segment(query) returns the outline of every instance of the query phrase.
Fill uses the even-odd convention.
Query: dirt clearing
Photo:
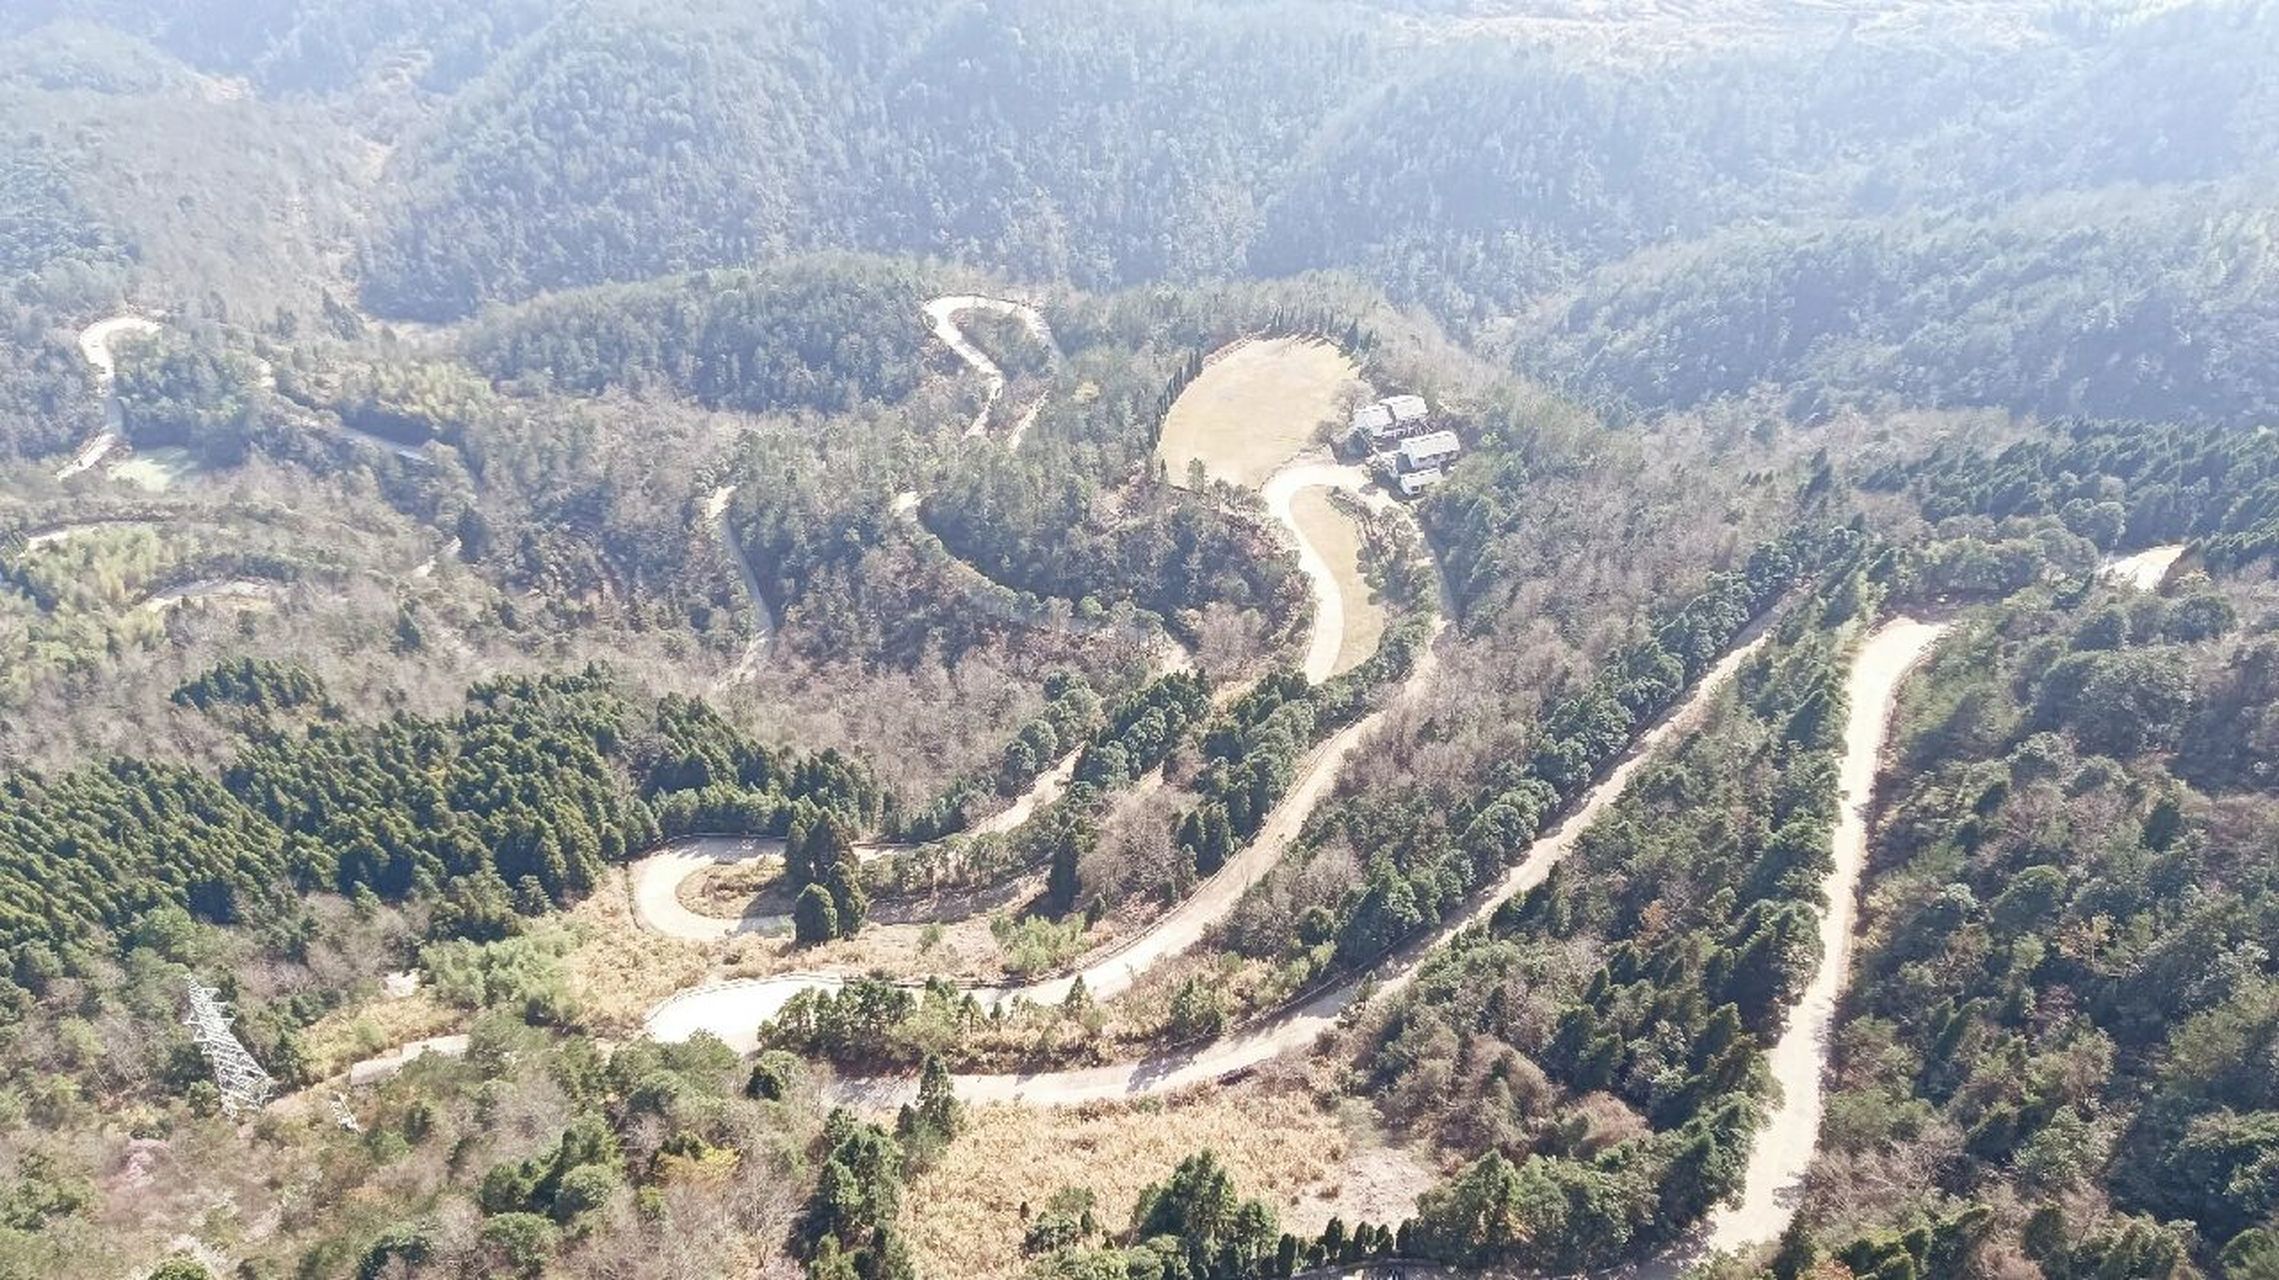
[[[1174,483],[1185,484],[1190,461],[1201,459],[1210,477],[1257,489],[1278,466],[1303,450],[1314,439],[1317,427],[1340,418],[1347,389],[1359,386],[1356,367],[1336,346],[1315,339],[1280,338],[1246,343],[1208,366],[1175,402],[1166,421],[1158,450]]]
[[[967,1128],[932,1169],[917,1177],[906,1196],[904,1217],[919,1274],[953,1280],[1019,1276],[1025,1270],[1023,1204],[1035,1215],[1055,1192],[1068,1187],[1087,1187],[1097,1195],[1096,1220],[1105,1231],[1123,1232],[1145,1186],[1165,1180],[1181,1160],[1206,1148],[1218,1153],[1242,1195],[1262,1198],[1276,1209],[1285,1229],[1318,1231],[1332,1212],[1344,1212],[1365,1191],[1367,1203],[1412,1211],[1415,1192],[1430,1183],[1431,1171],[1403,1153],[1385,1148],[1300,1092],[1254,1086],[1211,1090],[1160,1101],[1089,1106],[1068,1112],[999,1106],[969,1108]]]

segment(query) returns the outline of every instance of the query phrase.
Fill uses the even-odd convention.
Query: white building
[[[1461,443],[1453,431],[1441,430],[1402,440],[1396,452],[1396,468],[1402,474],[1438,469],[1454,459],[1461,453]]]
[[[1405,427],[1423,423],[1430,413],[1427,404],[1421,396],[1406,394],[1389,397],[1380,402],[1390,413],[1392,421],[1396,426]]]
[[[1354,413],[1352,419],[1353,430],[1366,433],[1373,439],[1386,435],[1393,426],[1395,420],[1393,412],[1385,402],[1380,401],[1363,407]]]
[[[1445,480],[1445,472],[1437,468],[1427,468],[1421,470],[1401,473],[1395,477],[1395,486],[1403,497],[1414,497]]]

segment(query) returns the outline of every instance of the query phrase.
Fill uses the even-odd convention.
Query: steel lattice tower
[[[225,1110],[232,1115],[262,1107],[269,1099],[276,1083],[245,1048],[232,1031],[233,1016],[217,990],[191,979],[188,984],[190,1008],[185,1020],[214,1073]]]

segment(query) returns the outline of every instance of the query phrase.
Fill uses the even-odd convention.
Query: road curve
[[[673,837],[633,862],[628,869],[634,915],[638,923],[656,933],[683,941],[712,942],[747,934],[788,935],[794,926],[789,912],[753,912],[735,917],[710,915],[689,909],[678,897],[681,884],[708,868],[766,859],[782,860],[786,841],[780,837],[716,834]],[[918,847],[906,843],[866,842],[852,846],[856,859],[866,862]]]
[[[1339,1021],[1368,984],[1381,996],[1394,994],[1412,982],[1429,956],[1462,930],[1486,922],[1504,902],[1541,884],[1582,835],[1624,791],[1633,775],[1665,742],[1698,726],[1717,694],[1764,641],[1761,634],[1726,655],[1701,679],[1686,700],[1642,736],[1625,756],[1552,831],[1538,839],[1497,883],[1440,926],[1403,947],[1363,975],[1317,993],[1280,1012],[1218,1040],[1097,1067],[1034,1073],[962,1075],[953,1080],[957,1095],[965,1101],[1060,1106],[1150,1094],[1219,1079],[1312,1044]],[[905,1078],[860,1078],[835,1081],[831,1090],[839,1099],[867,1107],[892,1107],[914,1096],[915,1082]]]
[[[461,1032],[412,1041],[376,1056],[353,1064],[345,1074],[346,1083],[352,1087],[367,1086],[395,1076],[413,1061],[426,1056],[447,1057],[463,1057],[469,1048],[469,1036]]]
[[[2158,592],[2177,562],[2187,549],[2186,544],[2167,544],[2109,560],[2100,567],[2100,573],[2110,579],[2130,583],[2142,591]]]
[[[104,399],[105,428],[75,451],[71,459],[54,473],[57,480],[67,479],[96,465],[118,444],[123,428],[123,415],[114,388],[117,367],[114,343],[122,336],[146,336],[158,332],[161,326],[148,318],[129,314],[123,314],[99,321],[82,330],[78,338],[80,352],[95,372],[98,388]]]
[[[1309,542],[1291,510],[1294,498],[1300,491],[1320,487],[1363,493],[1371,482],[1365,468],[1321,459],[1300,459],[1284,466],[1269,477],[1260,490],[1271,515],[1289,531],[1297,546],[1300,567],[1314,586],[1315,611],[1301,670],[1310,683],[1321,683],[1335,671],[1342,643],[1345,603],[1338,579],[1322,552]]]
[[[975,997],[990,1005],[1022,1000],[1046,1005],[1062,1002],[1080,978],[1093,998],[1106,999],[1125,992],[1144,971],[1197,945],[1247,891],[1276,864],[1318,802],[1327,794],[1343,764],[1390,708],[1377,711],[1334,735],[1308,755],[1288,792],[1269,815],[1256,837],[1183,901],[1126,944],[1101,953],[1070,974],[1026,985],[969,987]],[[835,990],[845,982],[841,974],[803,972],[709,984],[673,995],[653,1009],[645,1022],[650,1036],[671,1042],[707,1031],[744,1052],[756,1047],[758,1028],[801,989]],[[709,855],[693,850],[677,863],[661,863],[646,887],[637,875],[637,907],[645,921],[664,918],[679,905],[673,886]],[[1422,686],[1437,668],[1428,646],[1403,690],[1403,698]],[[737,922],[699,917],[720,936],[737,931]]]
[[[1951,626],[1897,617],[1866,637],[1852,663],[1846,685],[1848,716],[1839,774],[1840,811],[1833,837],[1833,864],[1824,885],[1828,904],[1819,919],[1819,964],[1769,1055],[1767,1062],[1781,1100],[1761,1124],[1751,1145],[1740,1202],[1719,1206],[1709,1217],[1704,1249],[1735,1252],[1777,1240],[1793,1216],[1800,1184],[1815,1154],[1824,1106],[1823,1081],[1837,1008],[1848,982],[1860,882],[1866,861],[1870,806],[1901,683]]]
[[[240,578],[236,579],[201,579],[157,592],[145,599],[138,607],[146,613],[162,613],[190,602],[209,599],[242,601],[250,605],[265,605],[274,603],[279,587],[277,583],[255,579]]]
[[[1092,999],[1108,999],[1125,992],[1145,971],[1196,946],[1275,865],[1363,739],[1388,714],[1383,708],[1314,748],[1254,839],[1177,906],[1128,942],[1094,957],[1072,973],[1032,984],[970,987],[976,998],[995,1005],[1017,1000],[1057,1005],[1081,982]],[[756,1046],[758,1027],[802,989],[837,990],[844,978],[830,973],[796,973],[710,984],[672,995],[650,1012],[646,1028],[658,1039],[679,1040],[704,1030],[745,1051]],[[1291,512],[1291,501],[1299,491],[1319,487],[1365,492],[1370,478],[1364,469],[1306,456],[1279,469],[1261,489],[1271,514],[1290,531],[1317,602],[1302,671],[1316,684],[1334,671],[1342,641],[1344,603],[1340,585],[1323,554],[1308,541]],[[688,913],[676,894],[678,881],[720,861],[764,855],[755,843],[724,843],[671,849],[643,860],[635,872],[636,912],[645,923],[682,937],[715,938],[759,928],[780,932],[781,917],[712,918]],[[930,301],[925,308],[938,336],[991,379],[991,400],[1002,390],[1002,374],[956,330],[954,315],[977,307],[1035,316],[1018,304],[971,296]],[[1301,1008],[1278,1024],[1268,1024],[1225,1043],[1229,1052],[1253,1062],[1310,1039],[1320,1028],[1300,1022]],[[1073,1096],[1112,1086],[1117,1068],[1096,1068],[1059,1086]],[[1400,695],[1413,696],[1438,670],[1428,642]],[[1010,829],[1045,801],[1023,797],[1028,803],[1000,816]],[[986,409],[967,435],[986,428]],[[1037,316],[1031,330],[1049,342]],[[1227,1070],[1204,1063],[1188,1070]],[[1152,1079],[1145,1063],[1131,1069]],[[1053,781],[1057,767],[1039,785]]]
[[[1052,349],[1054,345],[1051,332],[1041,313],[1027,303],[978,295],[948,295],[927,300],[922,306],[933,334],[986,380],[986,392],[983,404],[964,434],[968,439],[986,435],[990,413],[1008,382],[1002,368],[968,338],[954,318],[968,311],[985,311],[1017,318],[1037,340]],[[1017,450],[1025,431],[1035,418],[1041,404],[1030,409],[1008,435],[1008,446]]]

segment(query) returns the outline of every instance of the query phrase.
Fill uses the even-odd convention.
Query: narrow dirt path
[[[964,434],[968,439],[986,436],[991,412],[1006,387],[1007,378],[1001,367],[969,339],[954,319],[961,313],[983,311],[1016,317],[1039,342],[1057,351],[1048,324],[1034,307],[1018,301],[977,295],[950,295],[927,300],[923,308],[933,334],[986,380],[985,401]],[[1042,405],[1041,401],[1030,409],[1008,434],[1008,447],[1016,451]]]
[[[1838,778],[1841,808],[1833,838],[1833,866],[1824,884],[1828,905],[1820,917],[1818,966],[1767,1059],[1781,1101],[1761,1125],[1751,1147],[1740,1202],[1718,1208],[1710,1217],[1704,1248],[1734,1252],[1777,1240],[1794,1215],[1799,1186],[1817,1150],[1824,1105],[1823,1081],[1837,1008],[1848,983],[1861,877],[1866,863],[1871,803],[1901,683],[1951,626],[1900,618],[1884,624],[1862,643],[1845,682],[1848,716]]]
[[[94,370],[99,391],[104,399],[105,428],[82,445],[69,460],[54,473],[57,480],[64,480],[94,467],[118,445],[123,429],[123,414],[114,389],[117,369],[114,343],[123,336],[147,336],[158,332],[161,326],[157,322],[141,316],[122,314],[91,324],[79,334],[78,343],[81,353]]]
[[[754,636],[724,683],[732,685],[748,681],[755,675],[777,632],[777,622],[765,599],[758,574],[730,525],[727,516],[730,501],[737,487],[732,484],[718,487],[706,500],[704,514],[735,562],[748,600],[758,619]]]

